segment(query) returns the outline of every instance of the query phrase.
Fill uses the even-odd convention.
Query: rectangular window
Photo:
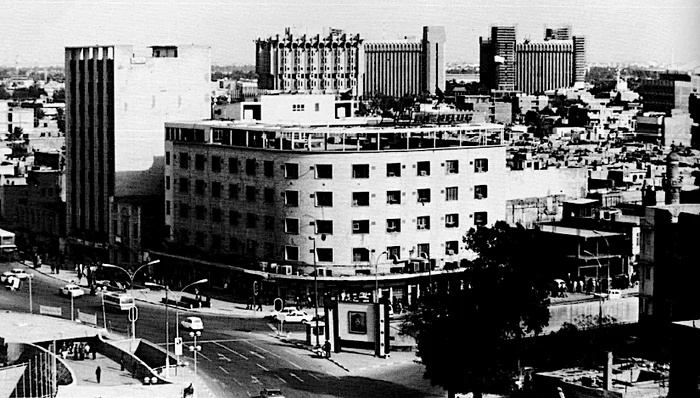
[[[212,156],[211,165],[212,172],[221,172],[222,158],[219,156]]]
[[[270,216],[265,216],[265,230],[274,230],[274,221],[275,221],[274,217]]]
[[[274,250],[275,246],[274,243],[272,243],[266,242],[264,245],[264,256],[268,258],[271,258],[275,256]]]
[[[201,247],[205,246],[206,242],[206,237],[204,233],[199,231],[197,231],[195,235],[195,243],[196,245]]]
[[[449,241],[445,242],[445,255],[454,255],[458,254],[458,241]]]
[[[418,244],[417,247],[417,253],[418,257],[426,258],[430,258],[430,245],[426,243],[422,244]]]
[[[238,172],[238,159],[236,158],[229,158],[229,173],[232,174],[237,174]]]
[[[298,207],[299,205],[299,195],[298,191],[293,191],[287,190],[289,191],[285,191],[285,205],[291,207]]]
[[[317,248],[316,251],[317,261],[320,262],[333,262],[333,249],[331,248]]]
[[[396,204],[401,204],[401,191],[387,191],[387,204],[393,205]]]
[[[487,212],[475,212],[474,215],[474,225],[481,226],[486,226],[488,221],[487,216]]]
[[[247,213],[246,226],[248,228],[253,229],[257,227],[257,218],[256,214],[252,213]]]
[[[448,228],[455,228],[459,227],[459,215],[457,214],[447,214],[445,217],[445,227]]]
[[[182,193],[188,193],[189,191],[189,180],[186,178],[182,178],[182,176],[179,180],[179,191]]]
[[[211,193],[212,197],[216,198],[220,198],[221,196],[221,189],[222,185],[221,182],[215,181],[213,182],[212,183],[212,188]]]
[[[303,112],[305,109],[305,104],[293,104],[292,107],[293,112]]]
[[[239,189],[238,184],[229,184],[228,190],[229,198],[230,199],[238,199],[238,195]]]
[[[247,240],[246,248],[246,252],[251,256],[256,256],[258,244],[257,241],[250,239]]]
[[[189,205],[184,203],[181,203],[179,206],[179,212],[180,218],[189,218]]]
[[[333,233],[333,221],[331,220],[316,220],[315,224],[316,228],[316,234],[327,234],[332,235]]]
[[[217,223],[221,222],[221,209],[219,208],[212,208],[212,222]]]
[[[333,205],[333,193],[331,192],[317,192],[315,193],[316,205],[318,207],[332,207]]]
[[[458,199],[458,187],[447,187],[445,191],[445,192],[446,198],[445,196],[446,201],[457,201]]]
[[[229,225],[235,226],[239,225],[240,212],[233,210],[229,210]]]
[[[370,225],[369,220],[355,220],[353,221],[352,222],[352,233],[355,234],[368,234],[369,232],[369,227]]]
[[[416,166],[418,176],[429,176],[430,174],[430,162],[428,161],[420,161],[422,162],[417,162],[417,168]]]
[[[386,248],[387,254],[387,259],[392,260],[399,260],[400,258],[400,246],[390,246]]]
[[[190,154],[181,152],[179,155],[179,160],[180,168],[184,169],[188,169],[189,167],[189,155]]]
[[[274,175],[274,162],[272,161],[264,161],[264,173],[265,177],[273,177]]]
[[[195,193],[198,195],[204,195],[205,193],[205,181],[201,180],[196,180],[195,185]]]
[[[446,173],[449,174],[457,174],[459,173],[458,160],[449,160],[447,161],[446,162]]]
[[[332,165],[328,164],[319,164],[317,165],[316,166],[316,178],[319,179],[332,179],[333,172],[333,168]]]
[[[189,244],[190,240],[189,239],[189,231],[186,229],[181,229],[179,230],[180,238],[180,242],[184,244]]]
[[[353,192],[352,195],[352,206],[356,207],[360,207],[369,206],[369,200],[370,196],[369,192]]]
[[[431,199],[431,196],[430,189],[419,189],[417,192],[418,196],[417,201],[420,203],[429,203]]]
[[[391,163],[387,164],[387,177],[400,177],[401,175],[401,163]]]
[[[240,240],[235,237],[229,237],[229,251],[233,252],[234,253],[239,253],[240,251]]]
[[[171,213],[171,203],[168,199],[168,201],[166,201],[166,215],[170,215]]]
[[[170,165],[171,164],[170,153],[171,152],[167,151],[165,153],[165,161],[166,165]]]
[[[206,159],[204,155],[202,154],[196,154],[195,157],[195,169],[198,170],[204,170],[205,166]]]
[[[289,234],[293,234],[295,235],[299,234],[299,220],[297,219],[288,218],[286,219],[285,220],[285,233]]]
[[[246,200],[249,202],[255,202],[257,198],[256,199],[257,189],[253,186],[247,186],[246,189]]]
[[[369,261],[370,253],[368,249],[366,248],[354,248],[352,249],[353,255],[353,262],[367,262]]]
[[[430,217],[428,216],[422,216],[417,218],[417,229],[420,230],[429,230],[430,228]]]
[[[170,190],[170,176],[166,176],[165,184],[166,186],[166,190]]]
[[[474,164],[474,172],[477,173],[487,172],[488,170],[488,159],[482,158],[480,159],[475,159]]]
[[[212,242],[211,247],[213,251],[220,251],[221,249],[221,236],[217,234],[213,234],[212,237]]]
[[[132,236],[134,239],[138,239],[139,233],[139,229],[138,224],[132,224]]]
[[[246,159],[246,174],[250,176],[255,176],[256,174],[256,170],[257,164],[255,159]]]
[[[401,230],[401,219],[387,219],[386,224],[387,222],[386,232],[389,233],[393,233],[400,232]]]
[[[199,205],[195,207],[196,212],[196,216],[197,220],[205,220],[206,210],[205,206]]]
[[[360,179],[361,178],[369,178],[369,165],[367,164],[362,164],[358,165],[352,165],[352,178]]]
[[[474,198],[477,199],[486,199],[487,197],[487,186],[485,185],[478,185],[474,187]]]
[[[265,188],[264,191],[264,199],[265,203],[273,203],[274,201],[274,192],[275,192],[273,188]]]
[[[299,259],[299,250],[298,246],[285,246],[285,260],[290,261],[298,261]]]
[[[288,179],[298,179],[299,175],[299,165],[296,163],[285,163],[285,178]]]

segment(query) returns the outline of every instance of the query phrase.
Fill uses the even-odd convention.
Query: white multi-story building
[[[191,123],[166,122],[165,218],[169,239],[178,245],[193,245],[205,252],[236,256],[230,258],[269,262],[291,267],[294,273],[309,274],[315,263],[337,275],[385,274],[403,272],[413,264],[431,262],[435,270],[457,267],[469,256],[462,243],[463,235],[474,226],[491,224],[505,217],[505,150],[502,125],[483,124],[389,128],[369,125],[366,120],[335,118],[335,108],[305,103],[300,96],[277,96],[273,102],[276,115],[285,120],[290,113],[325,113],[325,120],[300,116],[306,123],[269,123],[257,121],[195,121]]]

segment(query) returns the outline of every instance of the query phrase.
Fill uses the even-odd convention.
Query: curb
[[[314,351],[306,345],[286,338],[275,335],[270,335],[277,338],[281,341],[283,341],[289,344],[293,344],[297,347],[302,348],[310,352],[315,353],[315,351]],[[346,367],[335,360],[331,358],[323,358],[339,367],[344,370],[348,372],[352,371]]]

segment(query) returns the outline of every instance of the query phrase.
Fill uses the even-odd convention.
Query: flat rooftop
[[[542,232],[557,234],[561,235],[576,236],[586,239],[601,238],[605,238],[624,235],[624,233],[617,233],[605,231],[592,230],[588,229],[582,229],[569,227],[565,227],[554,225],[540,225],[539,227]]]

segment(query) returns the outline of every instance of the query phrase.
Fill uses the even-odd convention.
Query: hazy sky
[[[282,33],[286,26],[300,27],[314,33],[329,26],[360,34],[367,39],[388,39],[406,36],[420,36],[424,25],[444,25],[447,33],[446,61],[478,63],[478,38],[489,34],[489,27],[494,24],[516,24],[519,41],[527,37],[537,41],[542,38],[545,26],[571,25],[574,35],[586,35],[588,62],[654,62],[700,65],[700,0],[524,0],[490,1],[458,0],[294,0],[229,1],[133,0],[113,1],[83,0],[0,0],[0,14],[3,28],[0,32],[0,65],[14,65],[16,61],[22,66],[63,65],[64,47],[101,44],[133,44],[139,46],[192,43],[211,45],[213,64],[254,63],[254,39]]]

